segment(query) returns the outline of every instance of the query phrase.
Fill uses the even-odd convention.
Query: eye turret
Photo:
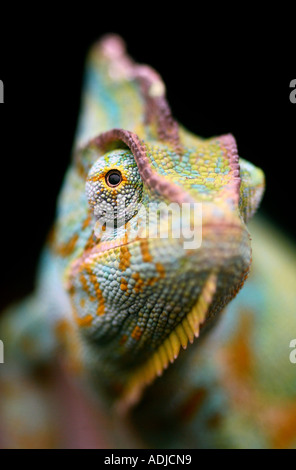
[[[129,221],[138,211],[142,196],[143,185],[139,174],[137,165],[132,154],[129,150],[116,150],[108,153],[98,159],[91,168],[88,175],[86,183],[86,194],[90,205],[96,218],[102,223],[118,227]]]
[[[113,187],[117,187],[122,181],[122,175],[120,171],[115,169],[111,169],[107,174],[106,173],[105,180],[108,186]]]

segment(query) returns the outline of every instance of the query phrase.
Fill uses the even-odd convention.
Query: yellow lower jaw
[[[186,349],[189,342],[193,343],[195,337],[199,337],[200,326],[205,320],[216,289],[217,277],[215,273],[211,273],[204,284],[202,291],[196,303],[192,309],[175,329],[169,335],[164,342],[158,348],[147,361],[134,372],[128,382],[119,400],[116,404],[116,409],[122,413],[138,402],[145,387],[153,382],[157,376],[161,376],[164,370],[168,367],[169,363],[173,363],[178,356],[181,348]]]

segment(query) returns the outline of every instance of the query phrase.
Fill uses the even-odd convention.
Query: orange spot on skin
[[[78,175],[84,179],[86,178],[87,174],[84,167],[82,163],[82,158],[84,158],[80,155],[78,155],[75,159],[75,165]]]
[[[88,227],[91,221],[91,214],[89,213],[88,217],[84,220],[82,225],[82,229],[84,229]]]
[[[272,447],[275,449],[286,449],[290,447],[295,441],[296,433],[296,407],[295,403],[290,403],[283,405],[278,409],[272,408],[269,413],[268,420],[268,428],[271,429],[273,434],[272,439]]]
[[[141,337],[142,335],[142,331],[138,325],[136,325],[131,335],[132,338],[138,341]]]
[[[68,242],[58,245],[54,248],[56,253],[61,256],[64,257],[66,257],[73,253],[74,250],[78,239],[78,235],[76,232],[70,239]]]
[[[138,279],[133,289],[135,293],[138,293],[142,291],[143,290],[144,282],[142,279]]]
[[[98,240],[96,240],[95,241],[94,236],[92,232],[88,239],[84,247],[84,251],[89,250],[95,246],[96,242],[98,242]]]
[[[89,280],[93,287],[96,295],[95,298],[90,291],[89,286],[85,277],[82,273],[80,276],[80,281],[82,285],[84,290],[88,293],[89,299],[92,301],[97,301],[98,303],[97,312],[96,312],[98,316],[100,316],[104,314],[105,310],[104,298],[98,282],[96,277],[90,267],[86,267],[86,271],[89,275]]]
[[[88,178],[88,181],[91,182],[96,182],[100,180],[104,175],[105,174],[100,173],[102,174],[96,174]]]
[[[91,294],[88,283],[84,275],[82,274],[81,273],[79,279],[83,289],[88,295],[88,297],[90,301],[94,301],[96,300],[94,296]]]
[[[85,304],[86,302],[85,298],[83,298],[80,300],[80,304],[81,308],[85,308]]]
[[[228,348],[228,358],[231,363],[233,372],[235,375],[241,378],[245,377],[249,377],[252,371],[252,353],[249,342],[251,337],[253,323],[252,316],[246,313],[241,314],[241,321],[240,326],[236,334],[234,339],[229,343]]]
[[[69,322],[65,320],[61,320],[56,323],[54,331],[56,336],[59,341],[64,341],[64,340],[66,337],[70,327]]]
[[[127,245],[122,245],[120,248],[120,258],[119,269],[123,271],[125,271],[130,265],[130,261],[131,255],[129,251],[129,249]],[[127,243],[127,233],[124,238],[124,243]]]
[[[152,286],[156,283],[159,278],[154,277],[152,278],[147,280],[147,286]]]
[[[86,327],[91,325],[93,320],[93,319],[92,315],[88,314],[86,316],[82,318],[77,316],[76,319],[78,326],[82,327]]]
[[[76,309],[74,308],[73,307],[74,318],[76,322],[79,327],[85,327],[91,325],[93,319],[92,315],[88,314],[86,316],[82,317],[80,317],[77,313]]]
[[[128,289],[128,285],[127,281],[123,278],[121,278],[121,282],[120,286],[121,290],[126,291]]]
[[[152,257],[149,251],[149,244],[147,239],[142,239],[140,242],[140,246],[142,257],[144,262],[152,262]]]
[[[97,312],[96,312],[98,316],[100,316],[104,314],[105,313],[105,309],[104,305],[99,305],[98,309],[97,307]]]
[[[146,283],[147,286],[152,286],[160,279],[166,278],[165,277],[165,270],[162,264],[160,263],[156,263],[155,266],[156,270],[158,274],[158,277],[154,277],[147,280]]]
[[[124,345],[128,338],[128,337],[125,333],[121,338],[119,343],[120,345]]]
[[[140,274],[138,273],[134,273],[133,272],[132,277],[136,282],[136,283],[133,288],[133,290],[136,294],[137,293],[143,290],[144,281],[140,278]]]
[[[90,277],[91,282],[94,287],[96,295],[96,298],[98,302],[97,315],[99,316],[103,315],[105,311],[105,307],[104,298],[98,282],[96,276],[92,274]]]
[[[156,270],[158,273],[160,278],[165,278],[165,271],[164,266],[160,263],[156,263],[155,268],[156,266]]]
[[[72,324],[68,320],[62,319],[56,323],[54,331],[58,341],[60,345],[62,345],[68,353],[66,356],[66,364],[72,372],[80,374],[83,370],[83,366],[81,360],[81,350],[80,345],[77,334]],[[77,315],[74,308],[74,318],[77,323],[81,322],[81,320]]]

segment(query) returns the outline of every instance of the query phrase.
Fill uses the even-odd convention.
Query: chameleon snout
[[[244,224],[236,217],[225,219],[213,218],[213,206],[203,210],[201,239],[197,247],[185,246],[189,238],[168,236],[164,237],[136,238],[132,241],[127,242],[122,239],[120,244],[92,254],[85,258],[72,278],[70,290],[76,321],[81,333],[111,361],[124,369],[132,367],[148,358],[187,317],[200,299],[208,304],[199,325],[198,330],[231,300],[242,285],[247,275],[251,259],[251,252],[249,236]],[[202,293],[211,278],[211,295]],[[197,334],[192,326],[192,335]],[[195,228],[199,232],[200,226]]]

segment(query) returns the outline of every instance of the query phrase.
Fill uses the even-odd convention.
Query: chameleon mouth
[[[181,348],[186,349],[189,343],[193,343],[195,338],[199,336],[201,326],[205,321],[217,287],[217,275],[213,271],[208,277],[199,296],[197,301],[191,310],[168,336],[147,361],[133,372],[126,385],[120,398],[115,405],[116,410],[121,413],[125,413],[128,409],[136,404],[140,399],[145,388],[152,383],[155,379],[163,374],[164,370],[168,368],[169,364],[174,362],[179,355]]]

